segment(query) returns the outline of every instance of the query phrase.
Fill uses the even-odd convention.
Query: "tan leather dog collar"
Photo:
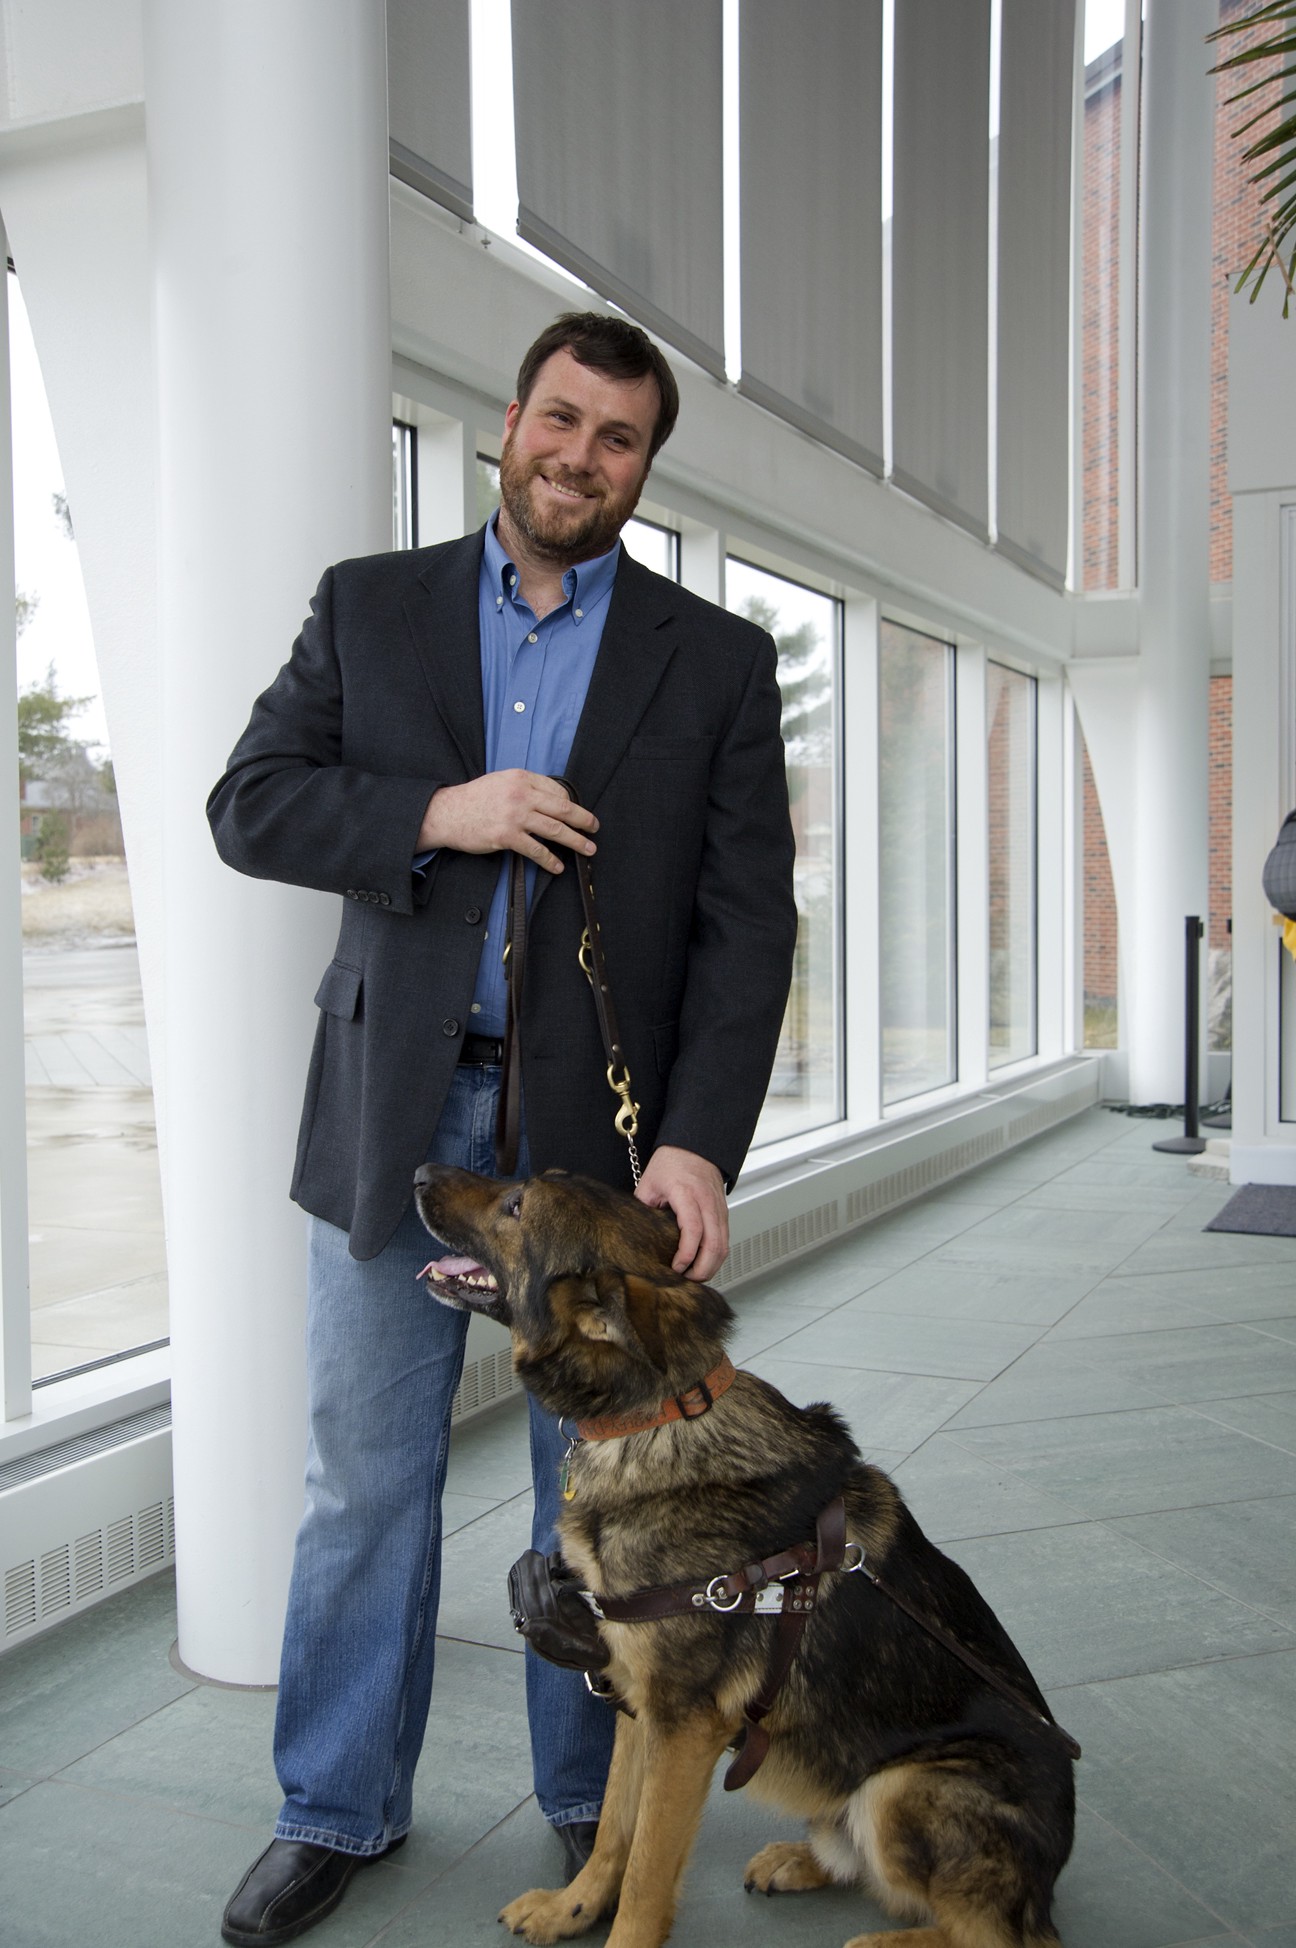
[[[657,1412],[642,1414],[614,1414],[574,1423],[574,1438],[579,1441],[598,1441],[619,1438],[641,1431],[647,1431],[674,1421],[700,1418],[732,1384],[736,1376],[736,1369],[727,1355],[723,1355],[716,1367],[701,1380],[683,1391],[664,1400]]]

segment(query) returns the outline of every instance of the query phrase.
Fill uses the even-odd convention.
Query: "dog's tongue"
[[[431,1261],[415,1276],[419,1280],[423,1280],[430,1276],[447,1277],[457,1277],[481,1270],[480,1265],[470,1257],[456,1256],[448,1256],[438,1261]]]

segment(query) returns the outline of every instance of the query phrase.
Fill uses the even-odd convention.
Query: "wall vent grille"
[[[713,1283],[719,1289],[799,1254],[834,1234],[839,1229],[838,1202],[832,1200],[770,1227],[736,1243],[722,1272]]]
[[[451,1417],[452,1424],[499,1400],[523,1391],[513,1368],[511,1349],[506,1347],[465,1364],[460,1383],[452,1402]]]
[[[161,1404],[5,1464],[0,1469],[0,1493],[141,1437],[171,1427],[171,1409],[169,1404]]]
[[[5,1577],[5,1635],[29,1628],[36,1623],[37,1615],[36,1566],[33,1559],[7,1569]]]
[[[7,1567],[4,1578],[4,1635],[7,1639],[26,1634],[37,1625],[90,1604],[115,1586],[153,1573],[174,1559],[174,1504],[169,1496],[136,1512],[122,1515],[98,1528],[42,1551],[39,1556]]]
[[[999,1155],[1006,1146],[1002,1130],[993,1130],[955,1144],[936,1154],[850,1192],[846,1201],[847,1224],[852,1226],[897,1207],[946,1181]]]

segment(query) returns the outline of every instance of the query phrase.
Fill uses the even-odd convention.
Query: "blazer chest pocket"
[[[362,973],[360,969],[335,960],[327,967],[315,996],[315,1004],[326,1013],[344,1020],[352,1020],[358,1015],[362,985]]]

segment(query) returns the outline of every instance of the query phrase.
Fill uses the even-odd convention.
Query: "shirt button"
[[[583,609],[578,607],[574,610],[574,614],[577,619],[583,619]]]
[[[456,1037],[460,1031],[460,1024],[456,1019],[448,1018],[441,1023],[442,1033],[447,1037]]]
[[[496,597],[497,607],[502,607],[504,598],[502,594]]]
[[[474,1002],[470,1006],[470,1012],[475,1015],[481,1013],[481,1004]]]
[[[516,713],[523,713],[526,707],[524,702],[520,700],[514,703],[513,708]]]
[[[479,922],[481,918],[481,909],[475,905],[465,911],[465,919],[468,924],[475,924]]]
[[[517,583],[517,578],[516,574],[511,574],[509,577],[509,583],[510,587],[516,587]]]
[[[538,640],[538,636],[536,632],[529,632],[527,639],[529,643],[536,643]]]

